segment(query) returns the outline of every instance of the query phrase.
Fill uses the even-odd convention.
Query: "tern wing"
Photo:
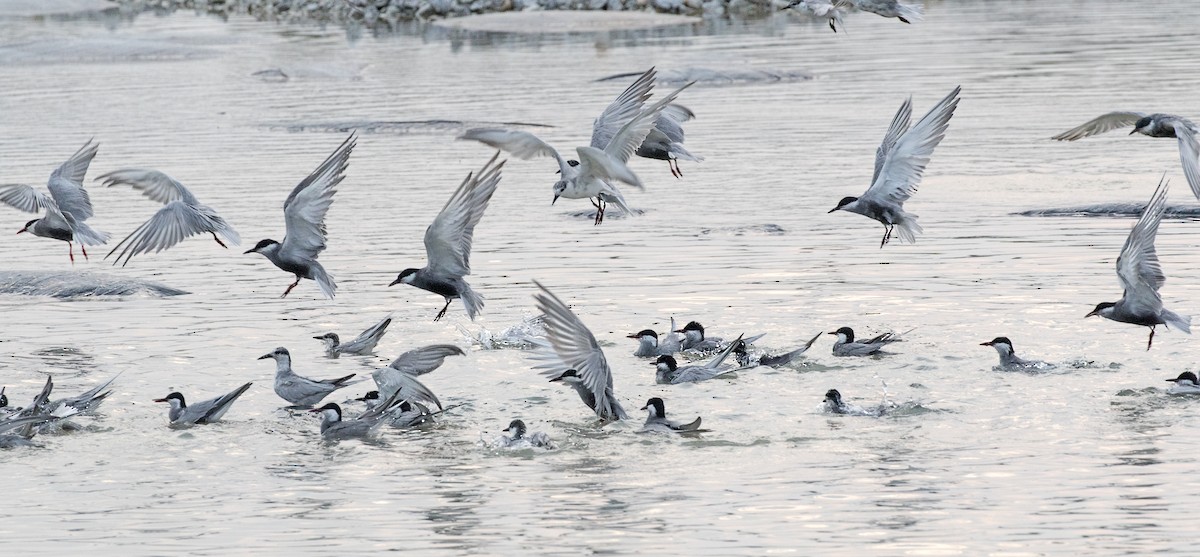
[[[71,216],[78,222],[82,222],[93,216],[94,212],[89,196],[82,185],[82,181],[92,160],[97,153],[98,145],[90,140],[52,173],[47,185],[48,190],[62,212]]]
[[[875,180],[862,197],[879,202],[901,204],[914,194],[934,150],[943,138],[959,101],[958,96],[962,87],[957,87],[936,105],[910,129],[903,133],[888,152]]]
[[[372,375],[376,383],[381,396],[388,399],[394,396],[399,400],[407,400],[411,402],[418,402],[423,401],[432,403],[442,408],[441,403],[431,390],[413,376],[390,366],[374,371]]]
[[[407,374],[415,376],[430,373],[443,365],[445,358],[450,356],[465,355],[464,351],[458,346],[442,344],[440,345],[431,345],[411,350],[402,354],[391,363],[389,367]]]
[[[903,134],[909,129],[911,114],[911,96],[901,104],[876,154],[875,169],[873,175],[872,184],[878,179],[887,159],[889,153]]]
[[[198,423],[210,423],[218,421],[231,407],[234,402],[253,384],[249,382],[231,392],[200,404],[205,406],[203,414],[195,420]]]
[[[609,142],[602,146],[592,146],[602,149],[613,158],[623,163],[627,162],[645,140],[647,135],[654,129],[659,116],[665,108],[675,101],[681,92],[696,82],[689,82],[661,98],[653,104],[640,111],[636,116],[620,127],[612,137]]]
[[[171,247],[191,236],[207,233],[219,233],[236,245],[239,238],[234,230],[221,217],[210,211],[204,211],[186,202],[177,200],[167,203],[148,220],[136,229],[109,252],[107,257],[120,250],[114,265],[125,259],[122,266],[127,265],[132,257],[144,253],[159,252]]]
[[[1077,127],[1052,137],[1052,139],[1060,141],[1072,141],[1100,134],[1119,128],[1133,125],[1148,114],[1137,112],[1131,112],[1119,111],[1105,114],[1087,122]]]
[[[295,253],[308,260],[314,260],[320,252],[326,248],[326,232],[324,218],[331,205],[337,186],[344,178],[344,174],[348,166],[348,159],[356,144],[356,136],[352,133],[330,156],[309,175],[295,187],[284,203],[286,234],[280,249],[285,252]]]
[[[546,339],[538,343],[538,351],[534,358],[546,362],[535,367],[543,371],[543,375],[554,377],[569,369],[575,369],[583,384],[592,395],[596,403],[594,410],[603,420],[622,419],[627,417],[612,393],[612,374],[603,352],[593,334],[571,310],[568,306],[541,284],[535,281],[541,292],[534,295],[538,309],[545,317]]]
[[[503,151],[522,160],[528,160],[538,157],[545,156],[554,157],[564,175],[569,165],[565,159],[551,146],[533,134],[525,131],[503,129],[499,128],[473,128],[465,132],[456,139],[463,140],[474,140]]]
[[[28,185],[22,184],[6,184],[0,186],[0,201],[19,210],[30,213],[35,213],[45,207],[54,205],[53,199]]]
[[[457,277],[471,274],[469,260],[473,241],[473,230],[480,220],[501,178],[501,170],[506,161],[497,162],[498,152],[476,173],[469,173],[425,232],[424,240],[429,268],[439,274]]]
[[[1184,122],[1178,121],[1173,125],[1178,139],[1182,166],[1185,176],[1195,196],[1200,200],[1200,144],[1196,136],[1196,130]]]
[[[1117,260],[1116,267],[1118,277],[1125,291],[1124,300],[1129,309],[1138,314],[1157,314],[1162,308],[1162,302],[1158,291],[1165,282],[1165,277],[1156,252],[1154,242],[1160,222],[1166,210],[1167,182],[1162,180],[1128,237]]]
[[[373,348],[386,332],[387,327],[392,323],[392,317],[389,315],[378,323],[361,333],[353,340],[346,344],[341,348],[351,347],[359,349],[369,346]]]
[[[127,185],[153,200],[164,204],[179,200],[193,204],[198,202],[191,192],[178,181],[158,170],[129,168],[117,170],[98,176],[94,181],[102,181],[103,187],[111,187],[117,185]]]
[[[646,100],[650,98],[650,93],[655,85],[656,69],[652,67],[645,72],[607,107],[593,123],[593,131],[590,146],[599,149],[605,149],[620,130],[624,126],[631,120],[639,115]]]

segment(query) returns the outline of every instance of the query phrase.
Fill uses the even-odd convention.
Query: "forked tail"
[[[482,296],[477,293],[464,281],[463,287],[460,291],[460,298],[471,320],[474,321],[476,316],[481,313],[484,306],[484,300]]]
[[[1172,327],[1188,334],[1190,334],[1190,330],[1191,316],[1180,315],[1164,308],[1162,311],[1162,316],[1165,323],[1170,327]]]
[[[916,235],[922,233],[924,229],[916,222],[917,216],[912,214],[904,213],[894,226],[894,233],[903,241],[909,243],[915,243],[916,239]]]
[[[319,263],[312,261],[311,272],[313,280],[317,282],[318,286],[326,297],[333,299],[337,287],[333,279]]]

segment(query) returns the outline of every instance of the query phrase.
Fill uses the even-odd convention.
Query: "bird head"
[[[312,338],[319,340],[326,340],[331,341],[334,346],[340,344],[340,337],[335,333],[330,332],[319,336],[315,336]]]
[[[557,199],[563,195],[567,186],[567,182],[562,180],[558,180],[553,187],[554,196],[552,200],[552,206],[556,203]]]
[[[173,392],[163,398],[155,399],[154,402],[165,402],[171,404],[172,407],[186,408],[186,405],[184,397],[180,392]]]
[[[677,368],[677,362],[672,356],[664,355],[658,358],[653,364],[659,371],[668,372],[674,372]]]
[[[1115,303],[1109,302],[1104,302],[1096,305],[1095,309],[1087,314],[1084,318],[1090,317],[1095,315],[1102,316],[1105,314],[1105,310],[1115,307]]]
[[[842,209],[848,205],[858,200],[858,197],[852,197],[849,196],[842,198],[834,209],[832,209],[827,213],[831,213]]]
[[[841,340],[844,342],[853,342],[855,337],[852,328],[848,327],[842,327],[837,330],[826,334],[835,335],[839,336],[839,340]]]
[[[1150,127],[1152,123],[1152,118],[1148,116],[1139,119],[1135,124],[1134,129],[1130,132],[1130,136],[1136,133],[1144,133],[1148,132]]]
[[[257,253],[264,253],[272,249],[278,249],[279,242],[271,239],[263,239],[258,242],[255,247],[244,252],[244,254]],[[271,246],[276,246],[275,248],[271,248]]]
[[[341,420],[342,414],[340,406],[335,403],[327,403],[327,404],[319,408],[309,410],[310,413],[319,413],[323,420],[332,421],[336,422]]]
[[[30,228],[41,219],[34,219],[27,222],[22,229],[18,230],[16,234],[18,234],[29,231]]]
[[[1178,384],[1185,382],[1189,382],[1193,385],[1200,385],[1200,380],[1195,373],[1191,372],[1182,372],[1177,378],[1173,379],[1165,379],[1169,382],[1174,382]]]
[[[511,434],[513,439],[520,439],[526,434],[527,428],[523,421],[519,419],[516,419],[511,421],[507,428],[502,432]]]
[[[652,339],[657,343],[658,336],[656,332],[650,329],[646,329],[633,334],[627,335],[627,338],[636,339],[640,340],[644,338],[648,337]]]
[[[647,403],[640,409],[645,410],[649,410],[649,414],[651,418],[665,418],[665,408],[664,401],[658,397],[655,397],[648,399]]]
[[[681,328],[672,332],[682,333],[689,337],[698,337],[702,341],[705,337],[705,330],[702,325],[695,321],[691,321]]]
[[[279,347],[269,353],[263,355],[258,358],[259,360],[271,358],[277,361],[284,360],[290,361],[290,353],[285,347]]]
[[[418,269],[412,268],[408,268],[401,272],[393,282],[388,285],[391,286],[402,283],[411,285],[415,279]]]
[[[829,389],[825,395],[824,402],[840,407],[843,403],[842,400],[842,396],[838,390],[834,389]]]

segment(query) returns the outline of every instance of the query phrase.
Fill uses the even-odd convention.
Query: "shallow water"
[[[37,438],[42,447],[0,453],[1,540],[28,555],[103,548],[104,554],[322,554],[407,549],[423,554],[698,554],[1040,555],[1193,554],[1186,520],[1200,509],[1196,437],[1187,432],[1200,400],[1165,396],[1163,379],[1195,367],[1190,336],[1162,330],[1147,353],[1145,329],[1082,317],[1098,302],[1120,297],[1113,266],[1132,219],[1026,216],[1022,210],[1146,202],[1164,171],[1172,183],[1171,206],[1194,206],[1172,141],[1111,134],[1065,145],[1047,138],[1110,109],[1161,111],[1197,116],[1199,14],[1189,2],[930,2],[926,21],[910,26],[866,14],[851,17],[847,35],[788,18],[599,36],[459,34],[437,29],[384,35],[177,13],[123,18],[113,14],[0,19],[0,158],[4,181],[42,184],[50,171],[93,135],[102,145],[88,177],[126,166],[156,167],[183,181],[238,228],[245,245],[228,251],[201,237],[114,270],[96,255],[71,267],[61,243],[9,234],[0,245],[3,271],[88,272],[161,283],[189,295],[62,298],[1,294],[0,380],[15,404],[27,403],[50,372],[63,395],[80,392],[120,372],[115,392],[85,433]],[[648,190],[626,194],[643,215],[592,226],[581,200],[551,205],[552,163],[513,160],[475,238],[472,282],[488,299],[483,318],[471,325],[456,302],[444,322],[431,322],[442,300],[412,288],[386,286],[401,269],[423,264],[422,233],[453,187],[491,155],[486,147],[454,141],[464,122],[526,122],[555,146],[581,143],[594,116],[627,82],[594,80],[651,66],[814,77],[697,84],[681,98],[699,117],[687,126],[689,149],[708,158],[675,180],[661,161],[633,162]],[[290,348],[298,372],[322,378],[369,371],[405,350],[438,341],[469,345],[455,325],[499,331],[531,314],[534,277],[571,304],[604,345],[620,398],[637,418],[599,430],[574,393],[542,379],[519,350],[475,350],[423,379],[453,410],[432,431],[386,432],[379,442],[323,444],[311,415],[291,414],[271,391],[272,363],[255,359],[279,345]],[[887,358],[834,359],[826,337],[794,369],[756,370],[696,385],[659,386],[625,335],[647,327],[663,330],[670,317],[700,320],[716,337],[769,332],[758,346],[780,352],[843,325],[865,334],[913,329]],[[878,249],[881,227],[858,215],[825,212],[868,184],[875,150],[897,106],[910,93],[918,116],[959,83],[964,99],[909,208],[927,231],[916,243]],[[330,247],[320,258],[341,286],[336,301],[323,300],[311,281],[279,300],[291,278],[245,250],[260,238],[282,236],[280,205],[289,190],[341,142],[351,126],[364,130],[328,219]],[[1195,221],[1167,219],[1158,234],[1166,307],[1194,315],[1200,295]],[[228,391],[247,380],[256,382],[219,425],[174,432],[154,399],[176,389],[197,400]],[[157,208],[135,192],[95,187],[93,226],[122,238]],[[398,318],[372,358],[324,359],[314,334],[355,334],[390,312]],[[644,400],[661,395],[674,418],[701,416],[710,432],[695,440],[636,435]],[[979,342],[1008,335],[1025,358],[1092,364],[1039,375],[995,372],[996,354]],[[481,447],[515,416],[556,439],[559,450],[502,452]],[[820,397],[831,387],[864,408],[880,402],[885,395],[907,409],[884,419],[821,414]],[[31,217],[3,208],[0,229],[15,230]]]

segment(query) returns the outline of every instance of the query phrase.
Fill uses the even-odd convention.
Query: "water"
[[[62,243],[9,234],[1,244],[4,272],[93,272],[163,284],[191,295],[69,299],[1,294],[0,379],[17,405],[27,402],[50,372],[64,394],[78,393],[120,372],[115,392],[87,433],[38,438],[42,447],[0,454],[1,540],[24,555],[87,550],[111,554],[323,554],[406,549],[421,554],[651,554],[1088,555],[1193,553],[1185,521],[1198,510],[1197,438],[1187,432],[1200,401],[1165,396],[1163,379],[1195,367],[1190,336],[1161,331],[1147,353],[1145,329],[1082,317],[1098,302],[1120,297],[1113,266],[1132,219],[1017,216],[1018,211],[1146,201],[1164,172],[1172,181],[1171,205],[1196,206],[1181,174],[1175,142],[1113,133],[1068,145],[1047,138],[1110,109],[1165,111],[1198,117],[1197,14],[1190,2],[964,2],[930,2],[927,21],[910,26],[866,14],[849,19],[846,34],[787,18],[610,35],[464,35],[433,29],[377,35],[194,14],[0,19],[0,153],[4,181],[37,183],[92,135],[102,144],[88,177],[124,166],[158,167],[185,183],[236,226],[245,241],[238,251],[199,237],[114,270],[94,256],[71,267]],[[486,147],[454,141],[460,122],[527,122],[555,146],[581,144],[593,116],[626,85],[592,80],[653,65],[672,71],[689,68],[815,77],[696,85],[682,99],[699,117],[688,126],[688,149],[707,158],[676,181],[661,161],[634,161],[648,189],[626,195],[645,214],[592,227],[583,201],[563,200],[551,208],[552,162],[513,160],[476,235],[472,282],[488,299],[483,319],[471,325],[456,302],[445,321],[432,323],[442,299],[411,288],[386,286],[402,268],[423,265],[422,232],[461,178],[491,156]],[[543,381],[519,350],[473,351],[423,379],[448,404],[462,404],[430,432],[387,432],[377,443],[322,444],[312,415],[290,415],[269,388],[274,365],[255,358],[282,344],[292,351],[298,372],[319,378],[366,372],[409,348],[440,341],[468,345],[455,325],[500,331],[531,313],[534,277],[568,301],[599,338],[615,373],[616,392],[629,409],[660,395],[676,420],[701,416],[712,431],[695,440],[634,435],[642,418],[598,430],[573,392]],[[886,359],[834,359],[826,336],[796,368],[742,372],[734,379],[660,387],[625,335],[644,328],[664,329],[670,317],[703,322],[713,336],[770,333],[759,345],[779,352],[843,325],[865,334],[914,328]],[[927,230],[915,245],[878,246],[882,227],[857,215],[825,212],[868,184],[875,149],[899,103],[911,93],[918,116],[959,83],[964,99],[909,208]],[[285,301],[277,298],[292,278],[244,251],[260,238],[282,236],[281,202],[292,187],[342,141],[347,121],[365,128],[329,217],[330,245],[321,258],[341,287],[330,302],[307,280]],[[1165,220],[1156,243],[1169,279],[1162,293],[1167,307],[1195,315],[1200,292],[1194,221]],[[219,425],[179,432],[166,428],[165,406],[149,402],[174,390],[205,398],[256,382]],[[95,226],[122,238],[157,208],[133,191],[94,187]],[[325,360],[314,334],[359,332],[390,312],[398,317],[374,357]],[[1008,335],[1024,357],[1091,364],[1040,375],[995,372],[996,355],[979,342]],[[518,416],[559,443],[554,452],[495,452],[479,446]],[[883,399],[907,409],[885,418],[824,416],[818,405],[829,387],[864,408]],[[4,208],[0,228],[15,231],[30,217]]]

